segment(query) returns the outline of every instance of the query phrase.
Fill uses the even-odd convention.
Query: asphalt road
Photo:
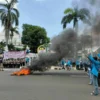
[[[59,74],[52,74],[52,72],[53,71],[48,72],[51,73],[51,74],[37,74],[26,76],[10,76],[11,72],[12,71],[3,71],[5,72],[0,72],[0,100],[100,100],[100,95],[96,97],[97,96],[91,96],[90,93],[93,89],[93,87],[88,85],[89,80],[87,75],[83,72],[75,71],[68,72],[62,71],[54,71],[53,73],[57,73]],[[67,73],[65,74],[60,74],[60,73]]]

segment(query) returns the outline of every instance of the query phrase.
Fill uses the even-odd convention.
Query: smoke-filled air
[[[58,36],[54,37],[51,41],[50,51],[53,51],[50,53],[45,53],[39,54],[39,59],[35,60],[33,60],[33,63],[31,67],[32,69],[44,67],[45,70],[45,67],[50,67],[52,65],[57,65],[57,64],[61,59],[67,57],[65,58],[69,58],[67,59],[71,58],[75,56],[75,49],[76,49],[75,47],[77,39],[77,34],[73,31],[75,30],[70,29],[66,29],[62,31]]]
[[[96,34],[99,34],[100,32],[100,12],[99,14],[100,7],[99,9],[100,0],[73,0],[72,4],[75,4],[75,8],[76,7],[79,9],[83,8],[84,10],[84,8],[88,10],[89,11],[89,15],[90,17],[88,21],[84,24],[84,20],[82,24],[82,25],[84,29],[82,31],[79,27],[78,29],[78,33],[74,33],[76,32],[72,29],[67,29],[67,28],[62,31],[59,35],[54,37],[51,41],[50,51],[51,49],[52,53],[45,53],[39,54],[39,59],[34,61],[33,62],[32,66],[30,67],[33,68],[37,67],[38,68],[43,67],[47,67],[52,65],[56,65],[62,58],[75,58],[76,54],[79,51],[77,50],[82,50],[83,46],[84,48],[87,47],[91,47],[93,42],[95,42],[97,45],[97,39],[95,39],[92,37]],[[83,33],[81,34],[81,36],[79,32]],[[79,21],[78,23],[80,23]],[[92,32],[92,36],[91,34]],[[80,46],[79,44],[80,42]]]

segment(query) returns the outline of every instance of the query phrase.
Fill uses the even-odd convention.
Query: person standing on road
[[[61,61],[62,70],[63,69],[65,69],[65,62],[66,64],[64,57]]]
[[[3,71],[3,58],[0,58],[0,70]]]
[[[91,54],[88,56],[89,59],[92,63],[92,71],[91,71],[93,75],[93,82],[94,90],[91,94],[91,95],[95,95],[95,96],[99,94],[98,83],[98,73],[99,69],[100,61],[97,61],[97,57],[94,58],[96,59],[93,58]]]
[[[80,63],[77,59],[76,64],[76,69],[79,70],[80,64]]]
[[[70,72],[71,69],[71,61],[69,59],[67,62],[67,67]]]
[[[92,72],[93,64],[90,59],[90,65],[88,69],[89,73],[90,80],[89,85],[93,85],[93,76]],[[95,59],[95,58],[94,57],[94,59]]]

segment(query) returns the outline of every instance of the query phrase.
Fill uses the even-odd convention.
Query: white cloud
[[[6,3],[6,1],[4,0],[0,0],[0,3]],[[18,3],[16,4],[15,4],[14,8],[17,8]],[[9,3],[11,0],[8,0]]]
[[[6,1],[4,0],[0,0],[1,3],[6,3]],[[9,2],[10,0],[7,1]]]

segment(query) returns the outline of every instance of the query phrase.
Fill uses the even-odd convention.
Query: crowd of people
[[[76,69],[79,70],[85,70],[87,73],[88,71],[88,73],[90,80],[89,85],[93,85],[94,87],[94,91],[91,92],[91,95],[93,95],[97,96],[99,93],[99,88],[98,88],[100,83],[99,83],[100,81],[97,80],[100,79],[100,54],[97,54],[97,56],[93,57],[91,53],[88,55],[85,56],[89,59],[88,60],[83,62],[84,61],[78,61],[80,60],[74,61],[74,62],[70,59],[67,60],[63,58],[61,61],[60,66],[61,64],[62,69],[64,69],[70,71],[72,68],[72,66],[76,66]],[[4,66],[1,68],[18,68],[22,67],[26,65],[27,66],[31,65],[29,64],[31,60],[27,57],[26,58],[10,59],[4,59],[0,58],[0,66]]]
[[[5,68],[19,68],[23,66],[25,66],[25,58],[22,58],[18,59],[20,58],[16,59],[10,58],[12,59],[4,59],[3,61],[3,58],[1,62],[4,69]]]
[[[88,68],[90,65],[91,64],[87,61],[83,61],[85,62],[81,61],[77,60],[78,61],[73,61],[69,59],[67,60],[63,58],[61,61],[60,65],[62,66],[62,69],[65,69],[70,71],[72,68],[72,66],[76,66],[76,69],[79,70],[84,70],[84,68],[87,73]]]
[[[86,55],[86,56],[88,59],[89,60],[82,62],[84,61],[80,61],[78,60],[73,63],[71,60],[67,60],[63,58],[61,61],[61,65],[63,69],[68,70],[70,71],[73,65],[76,66],[77,71],[78,70],[82,69],[80,70],[85,70],[87,73],[88,71],[88,73],[90,80],[89,85],[93,85],[94,89],[95,90],[91,92],[91,95],[93,95],[97,96],[99,93],[99,88],[98,88],[100,84],[100,54],[96,54],[98,55],[95,57],[92,56],[92,54],[87,55],[89,56]]]
[[[70,71],[72,67],[72,63],[71,60],[67,60],[63,58],[61,61],[60,66],[61,64],[62,69],[69,70]]]

